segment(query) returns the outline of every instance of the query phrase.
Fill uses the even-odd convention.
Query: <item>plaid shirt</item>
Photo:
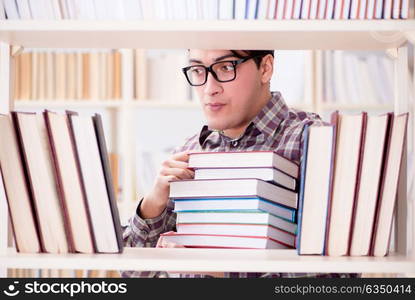
[[[293,161],[300,162],[302,145],[302,134],[304,126],[308,124],[324,124],[318,115],[288,108],[279,92],[275,92],[269,101],[252,121],[245,131],[243,135],[236,139],[232,139],[217,131],[211,131],[206,125],[202,128],[201,132],[187,139],[183,146],[176,148],[174,152],[189,150],[202,151],[239,151],[272,150]],[[173,211],[174,205],[170,200],[167,206],[160,216],[150,219],[142,219],[136,214],[129,220],[129,225],[124,228],[124,241],[126,246],[133,247],[155,247],[160,234],[169,231],[175,230],[176,220],[176,215]],[[308,273],[225,273],[225,277],[338,277],[355,276],[352,274],[330,274]],[[140,277],[169,276],[164,272],[150,272],[122,271],[122,277]],[[183,274],[182,277],[210,277],[205,275],[193,275]]]

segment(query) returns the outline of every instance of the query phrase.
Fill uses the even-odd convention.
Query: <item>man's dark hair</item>
[[[274,58],[274,50],[231,50],[231,51],[235,56],[239,58],[243,58],[247,56],[258,56],[254,58],[254,60],[258,68],[259,68],[261,62],[263,57],[269,54],[273,56]],[[247,55],[241,55],[240,51],[241,52],[242,52],[246,54]]]

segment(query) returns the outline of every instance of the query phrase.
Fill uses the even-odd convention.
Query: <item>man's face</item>
[[[209,128],[219,130],[225,130],[236,129],[246,125],[253,117],[252,112],[255,111],[258,104],[254,102],[257,95],[258,97],[261,86],[260,71],[257,67],[253,59],[250,59],[245,62],[236,66],[236,76],[235,80],[228,82],[219,82],[213,77],[211,73],[208,74],[207,82],[203,85],[193,87],[197,94],[201,103]],[[232,60],[238,60],[239,58],[233,55],[231,51],[227,50],[190,50],[189,57],[190,65],[200,65],[209,66],[217,61]],[[249,55],[242,53],[243,57]]]

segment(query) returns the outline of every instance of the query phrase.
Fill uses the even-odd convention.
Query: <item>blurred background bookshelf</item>
[[[375,114],[395,110],[398,83],[393,81],[393,74],[399,71],[395,49],[412,36],[414,42],[413,1],[403,0],[385,1],[393,5],[379,16],[380,7],[374,7],[361,14],[354,5],[357,1],[345,1],[350,4],[348,14],[333,7],[330,14],[314,3],[322,2],[327,9],[332,1],[309,1],[309,11],[304,14],[296,4],[302,1],[188,0],[172,0],[141,1],[81,0],[32,0],[20,1],[0,0],[0,41],[24,47],[16,49],[13,105],[16,110],[40,111],[46,108],[54,111],[71,110],[88,113],[97,112],[102,114],[109,148],[122,223],[125,224],[135,211],[137,200],[149,190],[160,164],[181,141],[198,131],[204,120],[197,99],[187,85],[179,69],[186,65],[187,49],[164,50],[147,48],[171,48],[219,46],[227,48],[230,44],[236,48],[277,46],[281,49],[317,49],[313,50],[276,50],[271,90],[279,90],[290,107],[318,113],[326,120],[333,109],[348,112],[364,110]],[[110,273],[94,270],[70,271],[43,269],[9,269],[9,276],[77,276],[117,276],[118,272]],[[409,69],[408,102],[413,106],[414,78],[414,49],[408,43]],[[413,168],[413,136],[408,136],[408,166]],[[414,194],[413,179],[408,178],[410,195]],[[329,49],[364,49],[364,51],[330,50]],[[116,46],[131,49],[109,49]],[[368,49],[383,49],[376,51],[365,51]],[[413,132],[411,121],[408,129]],[[143,44],[147,49],[137,48]],[[330,271],[337,268],[331,264]],[[43,257],[36,264],[41,264]]]

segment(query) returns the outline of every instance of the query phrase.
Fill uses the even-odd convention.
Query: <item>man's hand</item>
[[[194,178],[194,171],[188,169],[188,151],[173,154],[169,159],[168,159],[162,163],[162,166],[156,178],[155,182],[151,191],[145,196],[140,208],[140,215],[144,218],[153,218],[159,216],[163,211],[167,205],[169,199],[170,181],[175,180],[191,179]]]

